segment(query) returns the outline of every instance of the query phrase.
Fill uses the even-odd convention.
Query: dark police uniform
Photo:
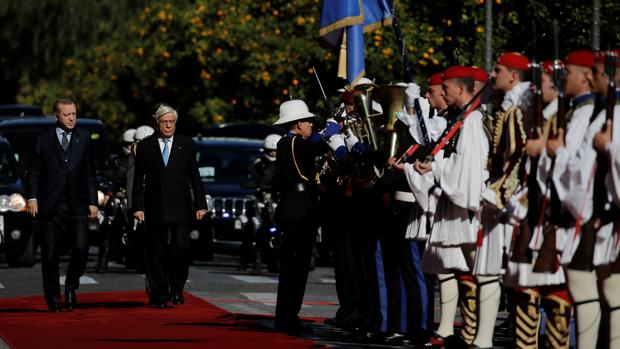
[[[302,330],[301,323],[297,315],[301,308],[305,290],[318,220],[316,213],[318,202],[318,191],[315,179],[316,174],[315,161],[316,155],[327,152],[329,148],[324,142],[313,142],[304,138],[299,134],[289,133],[278,142],[276,162],[276,178],[275,183],[279,196],[279,200],[275,215],[276,223],[283,233],[283,243],[281,249],[281,266],[278,289],[276,309],[276,328],[282,330],[293,331]]]

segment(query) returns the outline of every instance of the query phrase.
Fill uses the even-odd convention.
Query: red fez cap
[[[598,63],[605,63],[605,51],[598,51],[594,53],[595,57],[595,62]],[[615,53],[617,57],[616,60],[616,66],[620,68],[620,50],[618,49],[611,49],[611,51]]]
[[[527,71],[529,68],[529,61],[527,57],[517,52],[504,52],[498,57],[497,64],[503,65],[509,68],[522,70]]]
[[[456,65],[458,66],[452,66],[446,69],[443,73],[443,79],[446,80],[457,78],[473,78],[473,72],[471,68],[470,67],[460,66]]]
[[[434,85],[441,85],[443,81],[442,74],[443,73],[435,73],[428,78],[428,84],[429,86]]]
[[[567,55],[566,62],[567,65],[575,65],[590,68],[594,65],[595,61],[595,56],[592,51],[584,50],[575,51],[571,52]]]
[[[488,76],[487,72],[483,68],[474,66],[475,67],[471,67],[473,75],[473,78],[475,81],[486,82],[488,81]]]

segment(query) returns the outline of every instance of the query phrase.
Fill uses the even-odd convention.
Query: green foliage
[[[307,100],[312,109],[322,107],[322,96],[312,71],[315,66],[330,97],[346,83],[336,77],[338,52],[320,46],[318,37],[321,2],[317,0],[283,0],[261,1],[246,0],[146,1],[94,1],[85,3],[77,0],[22,0],[21,8],[12,2],[1,2],[1,14],[34,13],[27,22],[0,34],[3,42],[9,40],[11,53],[0,56],[3,62],[11,61],[24,69],[11,70],[21,81],[18,100],[25,103],[42,103],[48,108],[58,96],[64,95],[78,99],[81,114],[101,118],[118,134],[126,127],[150,122],[154,104],[166,101],[180,111],[180,131],[193,134],[215,123],[250,120],[275,121],[279,104],[291,97]],[[426,0],[414,1],[395,0],[408,53],[419,82],[427,76],[454,63],[484,65],[485,0],[447,1]],[[536,20],[539,33],[547,33],[539,42],[540,57],[551,57],[551,19],[560,18],[562,37],[562,55],[571,49],[588,47],[591,39],[591,3],[579,1],[495,0],[493,6],[493,53],[509,50],[523,51],[531,40],[530,17]],[[366,33],[366,74],[381,84],[402,80],[402,64],[392,27],[385,27]],[[612,8],[620,14],[620,4],[603,1],[602,29],[614,34],[601,37],[618,44],[620,26],[611,18]],[[57,7],[65,11],[80,11],[82,17],[61,15],[49,19],[44,14]],[[23,47],[31,41],[14,39],[27,35],[28,30],[32,30],[33,47]],[[28,59],[20,60],[19,51],[28,52]],[[118,9],[111,4],[123,3]],[[86,32],[86,40],[79,37]]]

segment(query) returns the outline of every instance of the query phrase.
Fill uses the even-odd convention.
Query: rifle
[[[532,235],[532,228],[535,228],[536,220],[535,215],[538,211],[537,203],[539,202],[539,187],[536,180],[536,176],[538,161],[538,157],[534,158],[530,158],[530,167],[529,176],[526,171],[523,181],[527,186],[528,209],[526,217],[524,221],[519,227],[515,229],[514,246],[511,257],[511,261],[521,263],[529,263],[531,259],[531,251],[529,246]],[[542,69],[541,65],[537,60],[537,40],[536,23],[532,19],[532,40],[530,44],[533,46],[530,68],[532,83],[535,87],[534,96],[534,124],[528,133],[528,140],[534,140],[538,138],[538,131],[542,129],[544,119],[543,114],[542,77]]]
[[[398,18],[396,15],[395,6],[396,5],[392,4],[391,12],[392,16],[392,24],[394,32],[399,49],[403,66],[404,82],[408,83],[413,82],[413,71],[407,55],[406,48],[400,27],[400,23]],[[427,128],[424,121],[420,105],[417,98],[414,102],[414,109],[418,118],[423,137],[426,145],[430,144],[430,139],[428,135]]]
[[[618,57],[614,51],[608,50],[605,54],[605,72],[609,79],[607,94],[606,117],[606,123],[603,127],[605,128],[607,125],[607,121],[613,122],[613,117],[616,100],[616,83],[615,79],[616,71],[616,65]]]
[[[547,220],[548,225],[544,227],[543,240],[536,263],[533,268],[533,272],[556,272],[559,266],[556,245],[556,235],[557,225],[564,224],[565,212],[559,199],[555,188],[551,179],[551,175],[555,166],[555,158],[553,158],[550,167],[548,176],[545,180],[546,184],[546,190],[549,190],[551,197],[549,202],[547,198],[547,191],[543,195],[539,219],[536,226],[543,226]],[[559,58],[559,33],[558,24],[555,19],[553,22],[554,30],[554,51],[553,72],[554,84],[558,93],[558,110],[556,115],[557,129],[566,129],[566,107],[565,82],[566,72],[562,63]],[[547,204],[549,204],[550,210],[550,216],[546,221],[545,217]],[[557,138],[557,133],[550,129],[549,134],[549,138]],[[566,217],[568,221],[571,218]]]

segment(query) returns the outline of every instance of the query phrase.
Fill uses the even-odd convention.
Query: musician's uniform
[[[318,191],[315,180],[316,171],[315,164],[315,156],[328,151],[328,147],[315,132],[308,140],[299,134],[290,132],[277,143],[276,172],[275,188],[280,196],[275,215],[275,222],[283,233],[283,240],[281,248],[281,261],[276,308],[276,319],[275,324],[277,329],[296,332],[305,330],[298,317],[303,300],[317,228],[317,221]],[[285,124],[314,117],[308,110],[304,102],[297,100],[292,100],[284,103],[280,106],[280,118],[277,124]]]

